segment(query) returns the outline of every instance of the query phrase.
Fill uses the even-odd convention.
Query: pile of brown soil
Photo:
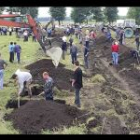
[[[42,77],[42,73],[46,70],[53,79],[58,89],[70,90],[71,88],[70,78],[72,78],[73,71],[69,70],[64,68],[64,65],[60,63],[58,68],[56,70],[54,66],[55,65],[53,65],[51,60],[43,59],[44,60],[40,60],[26,67],[28,69],[29,69],[33,77],[33,80],[36,81],[37,84],[43,85],[44,83],[44,81]]]
[[[25,105],[20,107],[20,108],[13,111],[10,115],[6,115],[5,119],[13,122],[13,126],[17,129],[19,129],[21,133],[26,134],[36,134],[40,133],[42,129],[47,129],[51,130],[54,128],[63,126],[68,126],[72,125],[76,117],[83,115],[84,112],[81,111],[74,107],[70,107],[70,106],[51,101],[39,100],[41,101],[28,101]],[[76,121],[75,124],[79,122],[80,121]]]

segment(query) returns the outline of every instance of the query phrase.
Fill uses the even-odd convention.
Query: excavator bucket
[[[62,54],[62,49],[59,47],[53,47],[51,48],[46,51],[46,54],[51,58],[53,63],[56,68],[58,67]]]
[[[38,28],[38,41],[41,46],[43,50],[46,54],[48,56],[52,59],[52,62],[56,68],[58,67],[62,54],[62,49],[58,46],[60,45],[56,46],[50,46],[49,41],[47,40],[42,39],[44,35],[45,36],[46,36],[45,31],[44,33],[43,28],[41,24],[39,22],[37,26]]]

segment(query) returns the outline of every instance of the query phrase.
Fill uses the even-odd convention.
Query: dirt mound
[[[74,107],[72,107],[62,104],[56,103],[58,102],[41,100],[39,101],[31,101],[27,102],[24,106],[21,106],[21,108],[14,111],[10,115],[6,115],[5,119],[7,120],[11,120],[12,121],[15,128],[20,130],[22,132],[20,133],[29,134],[35,134],[40,133],[42,129],[47,129],[52,130],[53,128],[60,127],[63,125],[68,126],[72,125],[72,124],[76,117],[80,116],[84,113]],[[78,124],[78,121],[77,122]]]
[[[60,63],[58,68],[56,70],[54,67],[54,65],[53,65],[51,60],[43,59],[44,60],[40,60],[26,67],[26,68],[30,70],[30,71],[33,76],[33,80],[36,81],[37,84],[39,84],[43,85],[44,83],[43,79],[42,78],[42,73],[45,71],[47,71],[53,79],[58,89],[70,90],[71,88],[70,78],[71,78],[73,72],[71,70],[65,69],[63,64]]]
[[[18,101],[16,100],[9,100],[6,105],[6,108],[18,108]],[[20,103],[21,106],[27,103],[29,101],[27,100],[21,100]]]

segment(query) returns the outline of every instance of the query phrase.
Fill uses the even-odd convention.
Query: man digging
[[[43,75],[42,75],[45,82],[44,87],[44,91],[43,92],[39,94],[39,96],[45,94],[45,99],[48,100],[52,100],[53,102],[53,91],[54,83],[53,79],[49,76],[48,72],[43,72]]]
[[[18,109],[20,106],[20,96],[24,90],[26,88],[27,88],[29,96],[30,96],[30,100],[32,96],[31,86],[32,80],[32,75],[28,72],[24,72],[19,70],[19,69],[12,75],[11,79],[14,79],[15,80],[15,84],[19,85],[18,86]]]

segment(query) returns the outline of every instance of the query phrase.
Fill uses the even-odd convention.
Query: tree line
[[[118,12],[117,7],[105,7],[107,8],[99,7],[73,7],[71,15],[71,19],[76,23],[79,23],[88,22],[89,18],[90,20],[92,19],[96,21],[94,22],[109,21],[107,22],[112,23],[117,20],[118,14]],[[66,15],[66,8],[64,7],[51,7],[49,11],[51,16],[56,19],[59,23],[60,25],[60,21],[64,20]]]
[[[0,13],[1,15],[3,11],[5,11],[9,13],[9,14],[18,13],[25,15],[23,14],[29,14],[34,18],[36,18],[38,15],[38,7],[0,7]]]
[[[79,23],[88,22],[89,19],[94,19],[96,23],[97,22],[104,21],[108,21],[110,23],[114,22],[117,18],[118,14],[117,16],[118,11],[116,7],[108,7],[104,8],[100,7],[73,7],[71,15],[71,18],[75,23]],[[1,15],[3,11],[5,11],[9,12],[9,14],[15,13],[19,13],[24,15],[25,14],[29,14],[34,18],[38,16],[38,7],[0,7],[0,13]],[[50,7],[49,10],[50,15],[57,21],[59,22],[59,23],[65,19],[66,15],[66,7]]]
[[[120,16],[118,15],[118,11],[117,7],[73,7],[72,9],[71,18],[75,23],[79,23],[88,22],[90,20],[94,20],[96,22],[109,22],[109,24],[113,23],[114,22],[118,19],[124,19],[129,18],[134,19],[136,20],[136,24],[140,25],[140,7],[130,7],[128,8],[128,12],[126,16]],[[66,14],[66,8],[64,7],[51,7],[49,11],[50,11],[51,16],[60,22],[60,21],[65,19]]]
[[[118,11],[117,7],[73,7],[72,10],[71,15],[71,19],[76,23],[82,23],[87,22],[87,24],[89,20],[93,20],[96,22],[109,22],[110,24],[116,21],[120,16],[118,16]],[[14,11],[14,13],[19,12],[19,13],[24,15],[25,14],[29,14],[34,18],[36,18],[38,15],[38,7],[0,7],[0,13],[1,15],[3,11],[6,11],[12,14]],[[59,22],[59,23],[65,19],[66,15],[66,7],[50,7],[49,10],[50,15],[57,21]],[[137,24],[140,24],[140,7],[130,7],[128,11],[127,16],[122,19],[129,18],[135,19]]]

